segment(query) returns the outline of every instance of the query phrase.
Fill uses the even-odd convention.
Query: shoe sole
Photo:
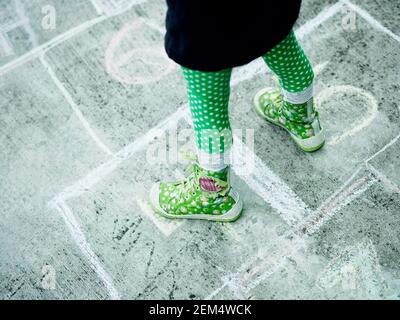
[[[204,220],[218,222],[233,222],[239,219],[242,213],[243,209],[243,203],[240,197],[236,192],[232,191],[228,194],[237,202],[229,211],[222,215],[197,214],[175,215],[169,214],[159,206],[159,182],[153,185],[150,192],[149,204],[154,211],[161,216],[170,219],[183,219],[200,220]]]
[[[287,128],[280,123],[273,120],[267,117],[264,113],[262,109],[259,101],[261,96],[266,93],[275,91],[275,88],[266,87],[268,88],[261,89],[255,96],[253,100],[254,105],[256,111],[259,116],[271,123],[282,128],[287,132],[288,132],[292,139],[298,146],[301,149],[306,152],[312,152],[316,151],[320,149],[324,146],[325,142],[325,130],[322,128],[320,132],[316,136],[306,139],[301,139],[292,134]]]

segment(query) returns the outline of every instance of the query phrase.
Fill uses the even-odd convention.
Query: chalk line
[[[136,200],[136,201],[138,205],[141,209],[141,211],[149,220],[153,222],[156,227],[167,237],[171,235],[174,231],[182,226],[182,225],[186,223],[186,221],[182,220],[168,220],[157,215],[155,215],[154,211],[148,204],[147,200],[139,199]]]
[[[56,209],[62,216],[71,235],[80,249],[81,251],[88,260],[91,266],[96,273],[104,284],[111,299],[117,300],[121,298],[119,293],[115,287],[113,281],[111,277],[103,267],[101,263],[96,255],[93,251],[90,245],[87,241],[78,221],[75,217],[72,211],[67,204],[63,201],[54,201],[49,205]]]
[[[54,71],[48,63],[44,58],[44,56],[41,56],[40,60],[43,65],[53,81],[58,89],[60,90],[64,97],[71,107],[77,117],[82,124],[84,128],[100,149],[101,149],[106,153],[113,156],[113,152],[104,144],[91,127],[90,125],[83,115],[81,111],[74,101],[72,97],[60,80],[58,78]]]
[[[378,156],[385,151],[390,147],[396,143],[400,139],[400,135],[398,135],[387,144],[380,150],[370,157],[364,161],[365,164],[368,170],[379,180],[383,183],[386,188],[394,192],[399,193],[400,193],[400,188],[397,184],[392,181],[385,175],[374,167],[370,162],[376,157]]]
[[[141,48],[134,47],[118,57],[114,56],[123,43],[126,48],[126,41],[128,34],[136,34],[140,32],[139,29],[145,26],[159,32],[163,32],[157,27],[155,22],[149,22],[142,18],[140,18],[132,22],[125,24],[116,34],[111,40],[105,52],[105,65],[107,73],[116,80],[122,83],[132,84],[136,85],[140,84],[142,85],[151,82],[157,81],[161,79],[167,74],[176,69],[176,64],[170,60],[161,46]],[[150,76],[148,74],[140,75],[136,73],[133,75],[125,73],[128,72],[122,67],[134,58],[142,61],[145,56],[148,60],[149,57],[157,57],[160,61],[152,69]]]
[[[32,43],[33,47],[37,47],[38,45],[37,37],[31,26],[29,22],[29,20],[26,16],[24,7],[20,0],[14,0],[14,2],[17,14],[20,20],[22,20],[26,22],[24,25],[26,31],[29,37],[30,42]]]
[[[36,47],[30,51],[8,63],[0,67],[0,76],[1,76],[23,64],[32,60],[69,39],[77,35],[82,32],[87,30],[96,25],[113,17],[118,16],[130,10],[135,4],[129,6],[121,9],[111,13],[107,16],[103,15],[87,21],[57,36],[45,43],[41,45]]]
[[[252,275],[257,275],[255,278],[250,280],[245,289],[245,293],[258,285],[285,264],[287,258],[291,257],[297,252],[306,247],[305,240],[321,228],[334,214],[366,192],[377,180],[366,177],[363,177],[354,181],[348,185],[345,184],[340,190],[336,192],[329,198],[314,212],[310,218],[306,219],[306,222],[302,222],[296,227],[294,232],[289,232],[285,239],[281,239],[278,243],[273,256],[270,249],[265,251],[266,258],[262,259],[260,263],[251,269],[252,271],[248,273],[248,279]],[[244,276],[242,280],[247,280]]]
[[[380,31],[385,33],[397,41],[400,42],[400,37],[384,26],[377,20],[373,17],[366,11],[360,7],[347,0],[340,0],[340,3],[347,5],[348,7],[357,13],[363,18],[367,21],[375,28]]]
[[[48,50],[73,37],[78,34],[103,21],[108,18],[103,16],[88,21],[57,36],[51,40],[41,45],[36,47],[30,51],[10,62],[0,67],[0,76],[1,76],[23,64],[32,60],[36,58]]]
[[[98,4],[97,0],[90,0],[90,2],[94,8],[97,14],[99,15],[103,14],[103,10],[99,4]]]
[[[326,223],[334,214],[350,203],[361,195],[365,193],[372,185],[376,183],[376,179],[366,176],[368,177],[362,177],[356,180],[337,191],[330,197],[317,209],[312,218],[307,221],[305,226],[301,226],[301,229],[305,232],[310,236],[320,229],[322,225]]]
[[[340,2],[338,2],[324,9],[315,17],[307,22],[296,30],[296,36],[300,39],[304,38],[307,35],[327,20],[332,17],[342,9],[344,5]]]
[[[342,186],[317,209],[313,212],[311,216],[281,236],[271,242],[268,246],[261,248],[255,256],[250,258],[239,267],[237,272],[227,274],[221,277],[222,281],[222,285],[216,289],[208,296],[204,299],[212,299],[226,287],[230,288],[234,293],[238,293],[241,297],[284,266],[288,258],[292,256],[305,247],[305,240],[314,233],[338,211],[365,193],[377,180],[370,177],[363,177],[354,181],[355,176],[363,169],[359,168]]]
[[[116,11],[121,10],[128,10],[134,6],[142,3],[148,1],[146,0],[120,0],[116,1],[108,0],[91,0],[92,4],[95,8],[98,13],[107,15],[108,16],[115,14]]]
[[[163,135],[167,129],[171,127],[189,111],[184,107],[180,107],[177,111],[166,118],[156,126],[130,144],[125,147],[115,154],[113,158],[89,172],[86,176],[80,179],[72,185],[66,188],[54,198],[65,200],[70,198],[79,196],[85,192],[107,176],[113,171],[122,163],[147,146],[154,139]]]
[[[276,210],[285,222],[291,226],[294,225],[303,219],[308,215],[309,211],[308,207],[286,183],[277,175],[251,150],[242,142],[240,138],[234,136],[233,153],[236,160],[241,164],[248,162],[254,161],[254,165],[250,173],[242,172],[241,168],[233,163],[232,170],[257,194],[266,202],[270,204],[272,208]]]
[[[376,99],[372,94],[367,91],[360,88],[355,87],[351,85],[336,85],[338,86],[329,87],[323,90],[316,95],[316,100],[320,102],[328,101],[332,96],[336,96],[340,93],[354,94],[359,97],[363,97],[366,101],[367,110],[360,119],[358,119],[352,127],[348,130],[337,134],[329,139],[329,144],[334,145],[339,144],[343,139],[347,138],[364,129],[370,125],[378,114],[378,103]],[[322,102],[320,106],[325,106]]]
[[[56,209],[62,216],[67,225],[71,235],[84,255],[88,259],[94,270],[105,285],[112,299],[119,299],[120,295],[114,286],[110,276],[102,266],[96,255],[91,248],[84,235],[79,223],[71,209],[66,205],[66,198],[76,197],[90,189],[94,185],[104,178],[113,171],[124,161],[128,159],[157,137],[161,136],[165,130],[181,119],[188,111],[185,105],[161,122],[157,126],[150,130],[143,136],[117,153],[115,157],[92,171],[73,185],[66,189],[51,200],[48,205]],[[160,224],[156,224],[162,232],[173,232],[172,228],[168,229],[164,227],[160,228]],[[142,203],[138,203],[140,207]]]
[[[365,160],[365,163],[367,163],[379,155],[395,143],[399,140],[400,136],[400,134],[397,136],[386,145],[380,150],[374,154],[370,157]]]
[[[12,45],[9,40],[7,36],[0,33],[0,47],[3,51],[5,55],[6,56],[10,56],[14,54],[14,50]]]
[[[28,20],[25,16],[24,19],[5,24],[0,26],[0,33],[6,33],[15,29],[22,26],[27,23]]]
[[[393,182],[384,174],[376,169],[376,168],[369,163],[366,163],[366,166],[369,171],[380,181],[381,181],[384,186],[389,190],[392,192],[394,192],[400,194],[400,187],[398,186]]]

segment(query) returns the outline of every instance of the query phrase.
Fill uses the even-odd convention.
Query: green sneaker
[[[315,109],[313,99],[311,99],[306,103],[298,105],[288,103],[283,100],[283,95],[277,90],[273,88],[264,88],[255,95],[254,102],[257,113],[263,118],[274,124],[279,126],[288,131],[291,137],[302,150],[308,152],[312,152],[321,148],[325,142],[325,131],[321,126],[318,113]]]
[[[238,219],[242,213],[243,204],[238,194],[230,186],[229,179],[230,169],[228,167],[219,172],[215,172],[203,170],[196,162],[189,167],[190,174],[184,181],[173,183],[158,183],[153,186],[150,192],[150,204],[155,211],[166,218],[173,218],[196,219],[224,222],[232,222]]]

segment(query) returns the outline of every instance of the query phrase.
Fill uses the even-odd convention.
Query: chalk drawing
[[[332,136],[327,138],[327,143],[332,145],[336,145],[340,143],[345,139],[354,135],[369,126],[378,114],[378,103],[376,99],[372,94],[367,91],[357,87],[350,85],[339,85],[337,86],[330,87],[319,92],[316,96],[316,100],[321,110],[324,108],[324,102],[329,100],[334,99],[339,102],[340,101],[336,98],[342,94],[351,95],[355,95],[364,99],[367,110],[363,110],[363,106],[359,106],[360,111],[357,115],[356,119],[352,126],[346,130],[338,133]]]
[[[316,284],[319,287],[323,290],[338,286],[342,292],[351,291],[359,298],[362,296],[369,299],[379,299],[382,293],[382,289],[387,286],[383,277],[381,276],[382,272],[376,250],[375,246],[370,239],[366,238],[355,245],[348,246],[341,251],[338,256],[332,259],[324,269],[318,274]]]
[[[108,73],[116,80],[122,83],[136,85],[143,84],[160,80],[166,75],[176,69],[176,65],[168,58],[162,45],[162,38],[159,29],[154,27],[154,24],[149,23],[143,19],[138,19],[137,21],[125,25],[114,37],[111,41],[105,53],[105,66]],[[132,39],[135,36],[144,32],[150,29],[159,35],[159,40],[150,46],[138,48]],[[121,54],[122,48],[128,45],[133,48]]]
[[[148,1],[146,0],[90,0],[98,15],[99,14],[103,14],[107,16],[108,16],[112,15],[121,10],[125,10],[128,9],[133,6]]]
[[[104,268],[102,264],[97,256],[92,249],[86,238],[79,222],[65,201],[61,200],[55,200],[50,202],[50,207],[55,208],[61,215],[64,220],[69,231],[76,244],[77,244],[83,254],[88,260],[91,266],[101,280],[104,284],[110,296],[110,298],[115,300],[120,299],[120,295],[113,283],[112,277],[108,273]]]

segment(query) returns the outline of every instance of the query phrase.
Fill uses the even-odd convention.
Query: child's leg
[[[284,93],[285,100],[294,103],[303,103],[312,98],[312,86],[314,78],[314,73],[311,65],[307,57],[298,42],[293,31],[292,31],[288,37],[262,57],[269,67],[278,77]]]
[[[319,121],[319,117],[314,105],[313,96],[313,87],[314,73],[311,65],[307,57],[298,42],[293,31],[283,41],[262,57],[270,68],[278,77],[283,93],[283,102],[281,94],[266,90],[262,91],[257,95],[255,100],[257,111],[268,120],[283,127],[288,130],[292,137],[301,148],[305,151],[313,151],[319,149],[323,144],[325,140],[325,136]]]
[[[182,68],[187,85],[190,109],[194,122],[194,129],[196,133],[197,150],[200,164],[203,168],[216,171],[224,169],[227,165],[224,161],[228,158],[224,155],[232,145],[232,135],[229,120],[228,111],[228,107],[230,91],[230,79],[232,70],[228,69],[216,72],[204,72],[191,70],[186,68]]]
[[[228,106],[230,90],[230,83],[231,69],[217,72],[206,72],[194,71],[183,67],[183,72],[187,82],[189,102],[194,124],[196,135],[197,150],[199,158],[199,165],[195,163],[191,167],[191,173],[184,181],[176,183],[167,183],[163,182],[155,185],[150,192],[150,201],[155,210],[165,217],[173,218],[202,219],[216,221],[233,221],[239,218],[243,204],[238,194],[231,188],[229,180],[229,160],[225,156],[232,144],[232,136],[228,114]]]

